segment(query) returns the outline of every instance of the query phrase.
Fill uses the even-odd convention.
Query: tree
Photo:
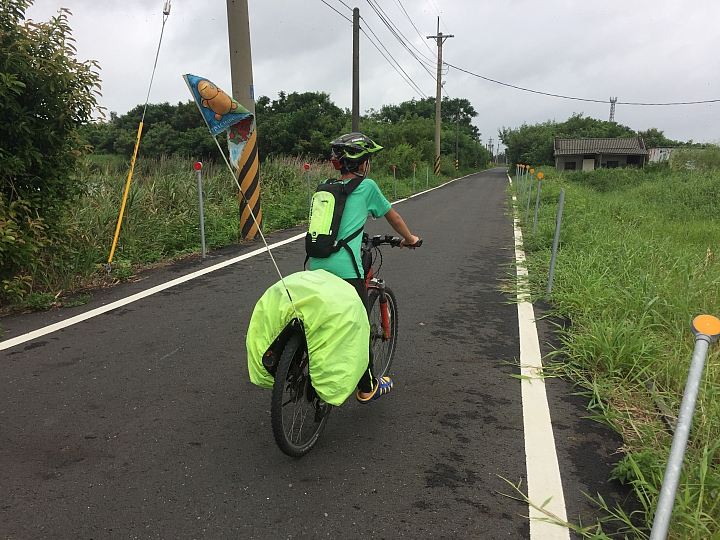
[[[645,131],[639,131],[638,134],[643,138],[646,148],[671,147],[677,147],[682,145],[682,142],[671,140],[666,138],[663,131],[656,128],[650,128]]]
[[[68,10],[62,9],[46,23],[25,22],[25,13],[33,0],[1,0],[0,5],[0,163],[0,235],[3,239],[0,248],[0,276],[11,277],[21,267],[32,263],[35,250],[29,249],[42,241],[40,230],[51,233],[65,202],[78,192],[78,186],[74,174],[78,161],[87,149],[78,132],[79,125],[90,120],[97,107],[100,84],[97,65],[94,61],[80,62],[75,57],[75,50],[67,20]]]
[[[350,112],[337,107],[330,99],[329,94],[320,92],[290,93],[280,92],[276,101],[264,96],[256,101],[256,108],[258,127],[258,150],[261,161],[271,154],[281,155],[286,154],[325,158],[329,158],[329,142],[341,135],[350,117]]]

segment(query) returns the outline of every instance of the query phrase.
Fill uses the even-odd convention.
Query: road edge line
[[[38,329],[0,342],[0,350],[7,349],[79,323],[112,310],[129,304],[185,282],[263,253],[267,253],[267,249],[263,247],[253,251],[181,277],[148,289],[111,303]],[[440,185],[399,200],[392,202],[391,205],[406,201],[413,197],[441,188],[451,183],[482,172],[477,172],[459,178],[453,179]],[[269,246],[270,250],[306,237],[306,232],[297,235]]]
[[[550,514],[559,521],[567,523],[567,513],[544,378],[542,372],[542,359],[533,306],[526,291],[528,274],[519,220],[516,210],[513,217],[516,267],[518,283],[518,318],[520,342],[520,369],[527,480],[531,540],[570,540],[569,528],[547,521]]]

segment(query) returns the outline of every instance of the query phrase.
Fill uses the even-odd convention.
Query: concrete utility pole
[[[353,63],[352,96],[352,132],[360,132],[359,91],[359,45],[360,25],[359,27],[360,17],[359,8],[353,8]]]
[[[455,169],[458,170],[459,168],[459,111],[456,117],[456,150]]]
[[[615,110],[617,99],[617,97],[610,97],[610,104],[611,104],[609,121],[614,123],[615,114]]]
[[[232,89],[232,97],[255,116],[255,106],[249,21],[248,0],[227,0],[227,9]],[[241,190],[239,197],[240,231],[241,239],[253,240],[262,224],[262,210],[260,196],[259,171],[259,161],[257,149],[257,130],[254,128],[238,163],[238,180]]]
[[[444,35],[439,31],[440,21],[440,17],[438,17],[437,31],[437,35],[433,36],[427,36],[427,39],[432,39],[436,40],[438,48],[437,78],[436,97],[436,114],[435,137],[435,161],[434,170],[436,175],[440,175],[440,144],[441,122],[441,98],[442,84],[441,80],[442,76],[442,45],[446,39],[454,37],[454,35]]]
[[[255,106],[249,22],[248,0],[227,0],[227,9],[229,36],[232,94],[233,98],[254,115],[255,111]]]

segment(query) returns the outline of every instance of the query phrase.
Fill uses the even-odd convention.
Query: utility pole
[[[433,36],[427,36],[427,39],[432,39],[436,40],[438,48],[437,79],[436,80],[437,84],[436,89],[436,114],[435,137],[435,161],[434,170],[436,175],[440,175],[440,144],[441,122],[441,98],[442,84],[441,80],[442,76],[442,45],[446,39],[454,37],[454,35],[443,35],[440,31],[440,17],[438,17],[437,30],[437,35]]]
[[[257,136],[255,116],[255,105],[249,20],[248,0],[227,0],[227,9],[232,89],[232,96],[253,115],[252,131],[238,163],[238,180],[241,190],[239,195],[240,235],[242,239],[252,240],[258,232],[258,227],[262,222],[262,211],[260,197],[259,172],[259,160],[257,150]],[[252,219],[251,212],[256,217]]]
[[[456,152],[455,169],[458,170],[459,168],[459,111],[456,117]]]
[[[610,97],[610,104],[611,104],[609,121],[614,123],[615,114],[615,110],[617,99],[617,97]]]
[[[359,8],[355,7],[353,10],[353,58],[352,93],[352,132],[360,132],[359,93],[359,55],[360,17]]]

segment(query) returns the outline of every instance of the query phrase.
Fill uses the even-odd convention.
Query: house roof
[[[554,156],[567,155],[590,154],[623,155],[646,155],[648,154],[641,136],[630,138],[595,138],[573,139],[565,139],[555,138],[554,143]]]

